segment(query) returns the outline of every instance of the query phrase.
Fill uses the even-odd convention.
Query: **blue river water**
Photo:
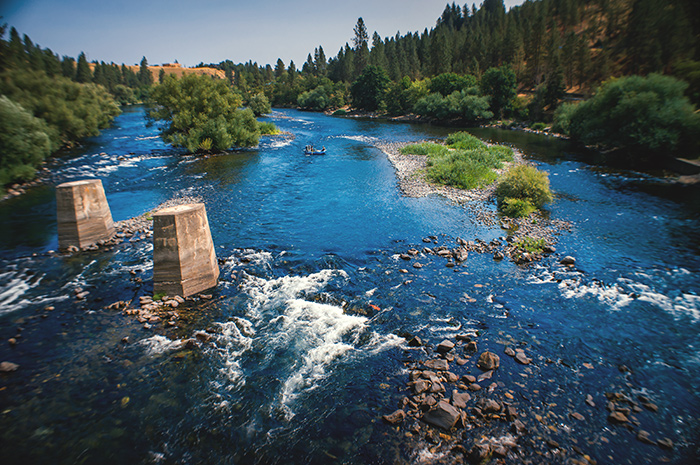
[[[501,354],[506,345],[523,348],[534,361],[524,368],[505,356],[494,378],[513,397],[534,442],[554,439],[570,458],[588,455],[599,463],[694,463],[700,452],[700,196],[697,189],[675,185],[658,176],[613,168],[555,138],[495,129],[472,129],[478,137],[514,146],[549,175],[555,199],[547,208],[549,217],[570,222],[573,228],[558,235],[557,253],[527,267],[473,252],[461,266],[448,268],[440,257],[420,255],[421,269],[410,267],[398,256],[412,247],[421,249],[427,236],[438,236],[438,244],[453,247],[456,239],[492,241],[507,232],[478,223],[469,209],[440,197],[408,198],[400,194],[393,166],[374,144],[444,138],[450,129],[330,116],[278,109],[269,119],[293,136],[263,138],[258,148],[207,157],[188,155],[163,143],[138,106],[124,110],[113,126],[81,148],[52,159],[46,183],[0,205],[0,360],[19,364],[18,371],[0,374],[0,447],[4,463],[450,463],[451,458],[403,429],[382,423],[381,416],[393,412],[407,392],[408,364],[424,351],[407,346],[405,335],[416,335],[432,345],[470,330],[479,331],[479,347]],[[101,178],[115,222],[138,216],[175,197],[194,196],[205,204],[222,276],[211,300],[191,310],[176,328],[145,327],[131,316],[106,308],[110,303],[152,294],[152,246],[146,239],[109,250],[57,255],[55,184],[86,178]],[[608,422],[605,392],[651,399],[658,411],[642,409],[632,430]],[[648,431],[653,439],[670,438],[675,446],[670,450],[636,440],[638,429]],[[193,350],[179,342],[205,329],[213,338]],[[303,147],[309,144],[327,147],[326,156],[304,156]],[[558,264],[564,254],[576,257],[574,269]],[[76,287],[90,291],[86,300],[74,300]]]

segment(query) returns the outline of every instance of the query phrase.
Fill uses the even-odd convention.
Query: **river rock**
[[[420,394],[429,390],[430,388],[431,383],[429,381],[422,379],[418,379],[413,385],[413,390],[416,395]]]
[[[622,412],[618,411],[614,411],[609,415],[608,420],[613,423],[626,423],[629,421],[627,417]]]
[[[421,339],[417,336],[412,336],[408,341],[408,345],[411,347],[418,347],[423,346],[423,343]]]
[[[493,370],[498,368],[500,364],[500,360],[499,356],[491,352],[485,351],[487,352],[482,353],[479,358],[477,363],[477,367],[485,371]]]
[[[477,404],[480,410],[484,413],[495,413],[500,412],[501,408],[501,404],[496,401],[491,399],[487,399],[481,398]]]
[[[435,359],[431,360],[428,360],[423,363],[426,368],[438,371],[446,371],[449,369],[449,365],[447,361],[442,359]]]
[[[641,442],[642,442],[646,444],[654,444],[654,441],[650,440],[650,433],[644,430],[640,430],[637,435],[636,438]]]
[[[476,341],[469,341],[465,347],[465,352],[470,353],[475,353],[478,349]]]
[[[446,353],[450,351],[454,348],[455,344],[452,342],[448,340],[443,340],[442,342],[438,344],[437,349],[438,353]]]
[[[0,372],[6,373],[11,372],[17,371],[19,367],[19,365],[11,362],[5,361],[4,361],[0,363]]]
[[[461,247],[454,250],[453,253],[454,258],[459,262],[462,262],[467,260],[468,256],[468,252],[465,248]]]
[[[451,398],[452,405],[458,408],[462,409],[466,408],[466,404],[471,400],[471,395],[468,393],[462,393],[456,390],[453,390]]]
[[[566,256],[559,262],[563,265],[567,266],[571,266],[575,265],[576,260],[574,257],[568,256]]]
[[[525,352],[517,352],[515,356],[515,360],[520,363],[524,365],[529,365],[532,361],[533,360],[529,358],[523,353]]]
[[[661,448],[668,449],[672,449],[674,448],[674,444],[671,439],[668,438],[658,439],[657,443]]]
[[[505,350],[505,354],[511,357],[514,357],[516,354],[514,350],[510,347],[506,347]]]
[[[413,267],[417,269],[420,269],[424,266],[420,263],[416,262],[413,265]]]
[[[467,383],[475,383],[476,381],[476,377],[472,375],[468,375],[468,374],[462,376],[463,381],[464,381]]]
[[[468,459],[470,463],[477,464],[483,463],[487,462],[490,457],[492,453],[490,445],[488,443],[484,444],[475,444],[470,451],[468,455]]]
[[[426,413],[423,417],[424,421],[432,425],[448,430],[455,426],[456,422],[460,417],[460,412],[454,407],[445,401],[443,400],[438,403],[435,407]]]
[[[382,417],[384,421],[392,425],[395,425],[404,421],[406,414],[404,410],[400,409],[390,414],[386,415]]]
[[[400,258],[404,260],[411,260],[411,256],[407,254],[400,254],[399,257]]]

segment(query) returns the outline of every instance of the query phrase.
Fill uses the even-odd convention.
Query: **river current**
[[[524,348],[534,363],[524,368],[505,356],[493,379],[512,394],[532,435],[605,463],[694,463],[700,452],[700,198],[698,190],[669,183],[659,176],[611,168],[555,138],[493,129],[473,129],[475,136],[516,147],[549,176],[555,199],[547,208],[549,216],[572,223],[572,229],[557,235],[556,253],[526,267],[487,254],[471,253],[464,263],[450,269],[440,257],[419,255],[422,268],[413,268],[398,256],[411,248],[423,249],[425,237],[437,236],[437,244],[454,247],[456,238],[490,241],[505,236],[507,231],[478,223],[469,209],[440,197],[408,198],[400,194],[393,168],[376,142],[441,139],[451,132],[444,128],[334,117],[291,110],[276,110],[269,119],[294,137],[264,137],[258,148],[207,157],[190,156],[161,142],[156,126],[147,125],[142,107],[127,108],[111,128],[81,148],[52,159],[46,183],[0,205],[0,360],[19,364],[17,371],[0,374],[0,445],[2,463],[445,463],[451,459],[433,445],[381,420],[407,395],[408,363],[424,356],[424,348],[408,347],[406,335],[418,336],[430,345],[475,330],[480,348],[502,354],[505,346]],[[150,326],[106,306],[152,293],[152,244],[146,239],[106,250],[57,255],[55,184],[87,178],[101,178],[115,222],[145,214],[169,199],[191,195],[205,204],[221,272],[220,284],[175,327]],[[609,423],[605,392],[650,399],[658,409],[637,411],[634,431]],[[636,440],[637,429],[674,441],[671,450]],[[213,338],[193,349],[181,341],[205,329]],[[327,147],[326,156],[304,156],[307,144]],[[558,264],[565,254],[576,257],[575,268]],[[90,292],[85,300],[74,299],[77,287]]]

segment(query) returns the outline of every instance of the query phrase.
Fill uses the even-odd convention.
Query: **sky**
[[[27,34],[33,42],[58,54],[76,58],[81,52],[85,52],[87,59],[131,65],[138,64],[144,55],[152,65],[177,61],[185,66],[194,66],[200,63],[217,63],[229,59],[235,63],[253,61],[261,65],[270,64],[274,66],[279,57],[287,66],[292,59],[299,69],[316,47],[322,46],[327,57],[334,57],[347,41],[352,45],[353,30],[360,16],[364,19],[370,38],[375,31],[383,38],[432,28],[448,2],[443,0],[198,0],[0,0],[0,22],[16,28],[21,36]],[[524,0],[505,0],[506,8],[523,3]],[[455,2],[462,5],[468,2]]]

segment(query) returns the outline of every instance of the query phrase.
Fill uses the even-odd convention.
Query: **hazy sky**
[[[265,0],[0,0],[1,21],[15,27],[21,35],[26,34],[36,43],[61,55],[77,57],[82,50],[90,60],[130,64],[137,64],[145,55],[150,65],[177,61],[190,67],[201,62],[216,63],[229,59],[236,63],[252,60],[262,64],[274,64],[279,57],[288,65],[292,59],[299,69],[310,53],[321,44],[328,58],[335,56],[340,48],[353,37],[353,29],[359,16],[364,18],[370,37],[376,30],[382,38],[431,28],[444,9],[447,0],[299,0],[293,1]],[[504,0],[507,7],[523,3],[524,0]]]

